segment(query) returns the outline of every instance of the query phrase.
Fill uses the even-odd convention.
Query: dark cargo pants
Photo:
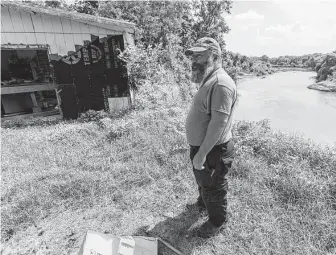
[[[228,181],[226,176],[232,166],[234,158],[234,145],[232,139],[226,143],[214,146],[212,150],[207,155],[203,170],[196,170],[193,166],[193,171],[197,182],[200,196],[199,199],[202,199],[208,212],[210,222],[216,226],[220,226],[226,221],[227,215],[227,203]],[[199,146],[190,146],[190,158],[193,159],[199,149]]]

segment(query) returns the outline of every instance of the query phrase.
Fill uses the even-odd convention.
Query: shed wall
[[[27,13],[29,12],[15,10],[7,7],[1,7],[1,44],[45,44],[49,45],[51,54],[57,54],[62,56],[67,55],[69,51],[76,51],[76,45],[83,46],[85,41],[91,41],[93,36],[98,36],[101,38],[111,35],[123,35],[125,43],[130,46],[134,44],[132,36],[128,33],[105,28],[86,23],[44,14],[36,13]]]

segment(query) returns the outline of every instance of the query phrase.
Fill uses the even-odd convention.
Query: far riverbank
[[[263,75],[259,75],[256,73],[245,73],[238,75],[237,76],[237,82],[238,84],[248,79],[255,78],[259,78],[263,79],[272,74],[282,72],[291,72],[295,71],[306,72],[312,72],[312,70],[308,68],[296,67],[273,67],[274,72],[272,73],[267,74]]]

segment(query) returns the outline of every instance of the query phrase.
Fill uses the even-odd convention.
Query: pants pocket
[[[214,176],[215,170],[214,168],[210,168],[208,162],[206,161],[204,165],[204,169],[202,170],[197,170],[193,168],[194,173],[196,181],[197,181],[198,185],[202,187],[203,188],[211,188],[214,184]]]

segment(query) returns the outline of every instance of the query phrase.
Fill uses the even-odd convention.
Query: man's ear
[[[207,52],[208,56],[207,54],[208,58],[211,58],[211,60],[215,60],[216,56],[214,53],[209,50]]]

